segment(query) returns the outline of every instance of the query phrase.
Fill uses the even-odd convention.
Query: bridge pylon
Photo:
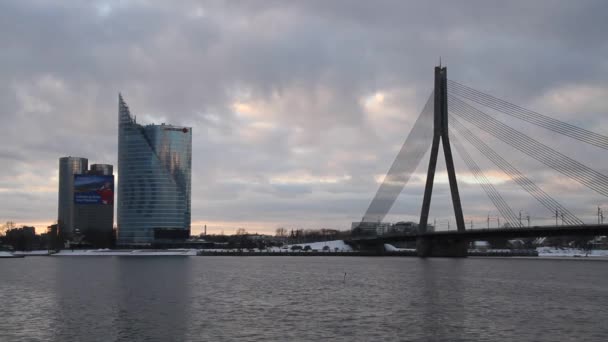
[[[452,200],[456,221],[457,231],[461,232],[465,232],[465,225],[455,171],[453,157],[450,145],[448,123],[447,67],[436,66],[435,71],[434,96],[434,130],[427,176],[423,201],[419,224],[419,230],[422,234],[426,233],[437,161],[440,141],[441,140],[446,163]],[[419,256],[466,256],[467,250],[466,242],[453,241],[450,248],[446,249],[423,238],[420,238],[417,244],[417,248]]]

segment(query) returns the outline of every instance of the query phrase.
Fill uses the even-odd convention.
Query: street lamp
[[[522,225],[522,212],[520,209],[519,214],[519,226],[521,229]]]

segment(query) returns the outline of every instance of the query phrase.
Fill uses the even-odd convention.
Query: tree
[[[242,228],[238,228],[236,232],[236,235],[246,235],[248,234],[246,230],[247,229]]]
[[[35,231],[35,227],[24,226],[20,228],[13,228],[6,231],[3,241],[5,244],[10,245],[16,250],[31,250],[39,245],[40,236],[36,235]]]
[[[5,224],[0,227],[0,235],[2,235],[6,234],[7,231],[15,228],[16,226],[15,222],[11,221],[7,221]]]
[[[280,227],[276,229],[275,237],[286,237],[287,235],[287,229],[283,228],[284,227]]]

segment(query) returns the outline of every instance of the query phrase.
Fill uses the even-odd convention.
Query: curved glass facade
[[[136,123],[123,99],[119,95],[119,120],[117,213],[118,235],[117,243],[123,245],[147,245],[154,242],[155,231],[178,231],[183,236],[189,236],[191,218],[191,149],[192,129],[188,127],[179,127],[171,125],[151,125],[143,126]]]

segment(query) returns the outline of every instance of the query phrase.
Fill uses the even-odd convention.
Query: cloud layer
[[[441,55],[450,78],[545,114],[606,134],[608,75],[606,1],[499,2],[487,1],[444,2],[348,1],[294,1],[199,2],[131,1],[61,2],[34,0],[1,2],[0,11],[0,114],[3,124],[0,148],[0,219],[45,226],[56,219],[58,158],[67,155],[88,157],[91,162],[117,164],[117,94],[121,91],[139,123],[165,122],[193,127],[193,228],[198,231],[202,225],[229,233],[238,227],[266,233],[279,226],[312,228],[329,227],[344,229],[360,219],[431,91],[434,67]],[[604,198],[485,136],[489,143],[585,221],[594,221],[595,206],[608,204]],[[608,166],[604,151],[569,141],[552,133],[510,122],[524,131],[607,174]],[[538,223],[551,219],[535,201],[470,149],[514,210],[528,212]],[[465,218],[485,225],[487,212],[497,213],[457,156]],[[426,166],[425,160],[390,213],[388,220],[415,219],[419,213]],[[445,176],[440,171],[430,214],[442,225],[453,215]]]

